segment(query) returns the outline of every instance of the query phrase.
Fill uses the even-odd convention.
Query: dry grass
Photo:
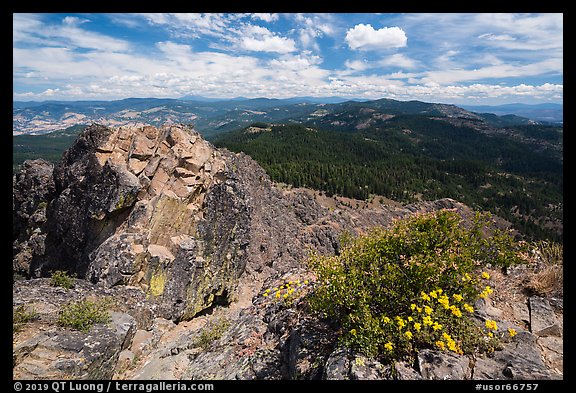
[[[524,285],[527,292],[532,295],[536,295],[544,297],[563,297],[563,244],[544,242],[537,243],[537,252],[541,259],[540,267],[524,279]]]
[[[542,268],[544,269],[529,276],[525,281],[525,289],[532,295],[537,295],[543,297],[563,297],[563,271],[561,265],[552,265]]]

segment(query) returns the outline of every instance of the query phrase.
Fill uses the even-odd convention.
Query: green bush
[[[75,285],[75,281],[74,277],[70,277],[66,271],[56,271],[52,273],[51,278],[51,285],[57,287],[61,287],[66,289],[70,289],[74,287]]]
[[[106,298],[101,300],[95,301],[86,300],[77,302],[72,302],[64,306],[59,312],[58,323],[60,326],[69,327],[73,329],[88,332],[93,325],[99,323],[106,323],[110,321],[109,309],[112,303],[110,299]]]
[[[230,321],[224,318],[222,318],[214,322],[210,323],[203,329],[198,338],[194,339],[193,346],[195,347],[199,347],[203,349],[207,348],[215,341],[221,338],[223,334],[227,331],[230,326]]]
[[[467,224],[455,211],[443,210],[434,213],[419,214],[396,222],[388,231],[378,227],[362,237],[344,239],[341,254],[331,257],[312,255],[308,262],[317,277],[316,288],[309,301],[312,309],[340,326],[342,343],[372,357],[378,357],[388,361],[413,358],[418,349],[432,348],[462,353],[491,350],[498,344],[493,326],[476,326],[471,316],[474,310],[472,306],[477,298],[488,296],[492,291],[487,281],[489,275],[481,269],[488,264],[504,268],[522,262],[527,247],[525,243],[514,241],[508,232],[495,229],[490,215],[477,213]]]
[[[34,309],[30,309],[25,305],[21,305],[13,309],[13,333],[17,333],[22,329],[23,325],[37,318],[38,315]]]

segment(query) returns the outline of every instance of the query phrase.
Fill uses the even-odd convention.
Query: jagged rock
[[[349,350],[340,348],[332,353],[328,358],[325,364],[324,368],[324,372],[323,379],[330,380],[344,380],[349,379],[350,369],[351,366],[350,363],[351,352]]]
[[[450,353],[441,352],[434,350],[420,350],[417,355],[418,367],[423,379],[444,380],[459,380],[470,379],[471,375],[471,371],[469,367],[469,360],[466,356],[461,356]]]
[[[391,366],[386,366],[375,360],[366,358],[366,357],[356,355],[351,363],[350,374],[350,379],[355,380],[388,380],[392,379],[392,375]]]
[[[554,312],[547,299],[539,297],[529,297],[530,325],[531,332],[541,337],[554,336],[561,337],[562,332]]]
[[[550,336],[545,337],[538,337],[538,344],[541,349],[541,352],[544,360],[547,365],[558,374],[563,374],[563,341],[562,337]]]
[[[544,363],[540,352],[537,345],[537,336],[525,331],[520,331],[510,343],[505,344],[504,348],[500,351],[496,351],[489,357],[485,357],[477,359],[474,366],[474,370],[473,379],[551,379],[553,376]]]
[[[55,184],[52,176],[53,170],[53,165],[42,159],[25,161],[20,172],[13,177],[13,246],[13,272],[27,277],[31,272],[31,265],[34,258],[43,255],[45,251],[44,243],[46,235],[42,229],[46,221],[46,212],[47,202],[52,199],[55,191]]]
[[[422,375],[411,366],[405,362],[401,362],[394,363],[394,369],[395,379],[400,380],[422,380]]]
[[[110,325],[100,324],[96,325],[87,333],[77,331],[53,330],[39,334],[15,346],[13,354],[14,358],[13,377],[17,379],[65,379],[69,378],[82,379],[111,379],[120,353],[130,342],[135,331],[136,321],[128,314],[112,312]]]

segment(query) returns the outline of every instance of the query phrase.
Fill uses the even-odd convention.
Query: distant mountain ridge
[[[511,104],[506,104],[493,106],[483,105],[462,105],[461,107],[471,111],[482,113],[491,113],[498,116],[513,115],[524,117],[532,120],[541,122],[562,123],[563,121],[563,104],[551,103],[531,104],[513,103]]]
[[[186,96],[186,99],[152,98],[131,98],[113,101],[79,101],[13,102],[13,134],[42,134],[80,124],[86,125],[95,122],[110,126],[151,124],[156,126],[167,123],[194,123],[196,129],[203,133],[206,137],[247,125],[254,121],[277,122],[297,121],[316,119],[326,116],[336,116],[347,111],[357,112],[363,110],[365,115],[371,111],[378,111],[384,120],[387,115],[414,114],[463,119],[500,126],[504,124],[529,124],[528,119],[519,117],[510,119],[481,115],[454,105],[416,101],[400,101],[386,98],[368,101],[345,100],[339,97],[331,97],[322,99],[313,97],[300,97],[284,99],[264,98],[256,98],[246,99],[241,97],[234,99],[217,101],[198,96]]]

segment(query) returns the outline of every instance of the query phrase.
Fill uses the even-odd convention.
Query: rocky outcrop
[[[465,206],[449,199],[415,206],[382,206],[378,209],[356,210],[343,206],[327,207],[312,194],[299,190],[282,190],[273,186],[265,171],[248,156],[215,149],[195,131],[182,125],[110,128],[93,124],[86,129],[53,169],[42,163],[29,163],[14,181],[15,246],[14,259],[15,270],[33,277],[44,276],[55,270],[65,270],[104,286],[131,285],[140,287],[150,300],[159,303],[162,316],[176,321],[190,318],[215,305],[228,304],[239,287],[255,291],[254,283],[258,278],[297,267],[312,249],[321,253],[332,254],[338,251],[340,234],[345,230],[356,233],[372,226],[388,224],[395,218],[418,211],[424,211],[447,207],[468,210]]]
[[[150,329],[156,311],[154,305],[147,302],[141,291],[136,288],[122,287],[108,289],[91,284],[82,280],[75,280],[75,286],[71,289],[51,286],[49,279],[37,279],[33,280],[17,280],[13,288],[13,303],[15,308],[22,307],[34,314],[34,319],[22,327],[22,331],[15,334],[13,346],[13,375],[15,379],[110,379],[114,375],[120,353],[130,345],[137,329]],[[111,302],[108,311],[110,318],[109,322],[96,324],[87,333],[59,326],[58,317],[62,308],[71,303],[87,300],[98,301],[106,299]]]
[[[229,169],[222,153],[216,151],[195,132],[182,126],[151,127],[111,129],[94,124],[85,130],[54,169],[52,176],[45,169],[42,175],[54,184],[53,188],[30,187],[34,202],[20,208],[26,201],[15,192],[15,209],[22,216],[29,215],[29,210],[42,202],[46,207],[46,218],[39,229],[42,239],[41,252],[29,251],[24,242],[31,243],[35,238],[18,240],[14,260],[30,276],[47,275],[51,270],[65,270],[106,286],[135,285],[161,304],[165,316],[172,319],[189,318],[215,303],[228,301],[246,264],[243,250],[248,242],[247,238],[249,209],[243,190]],[[36,173],[25,173],[15,180],[15,191],[26,187]],[[20,239],[22,230],[15,231]]]
[[[13,177],[13,272],[18,275],[28,275],[33,269],[31,265],[33,259],[44,256],[45,240],[46,234],[42,232],[42,227],[46,222],[46,213],[47,201],[52,200],[55,192],[55,186],[53,178],[53,165],[42,159],[25,161],[20,172]]]

